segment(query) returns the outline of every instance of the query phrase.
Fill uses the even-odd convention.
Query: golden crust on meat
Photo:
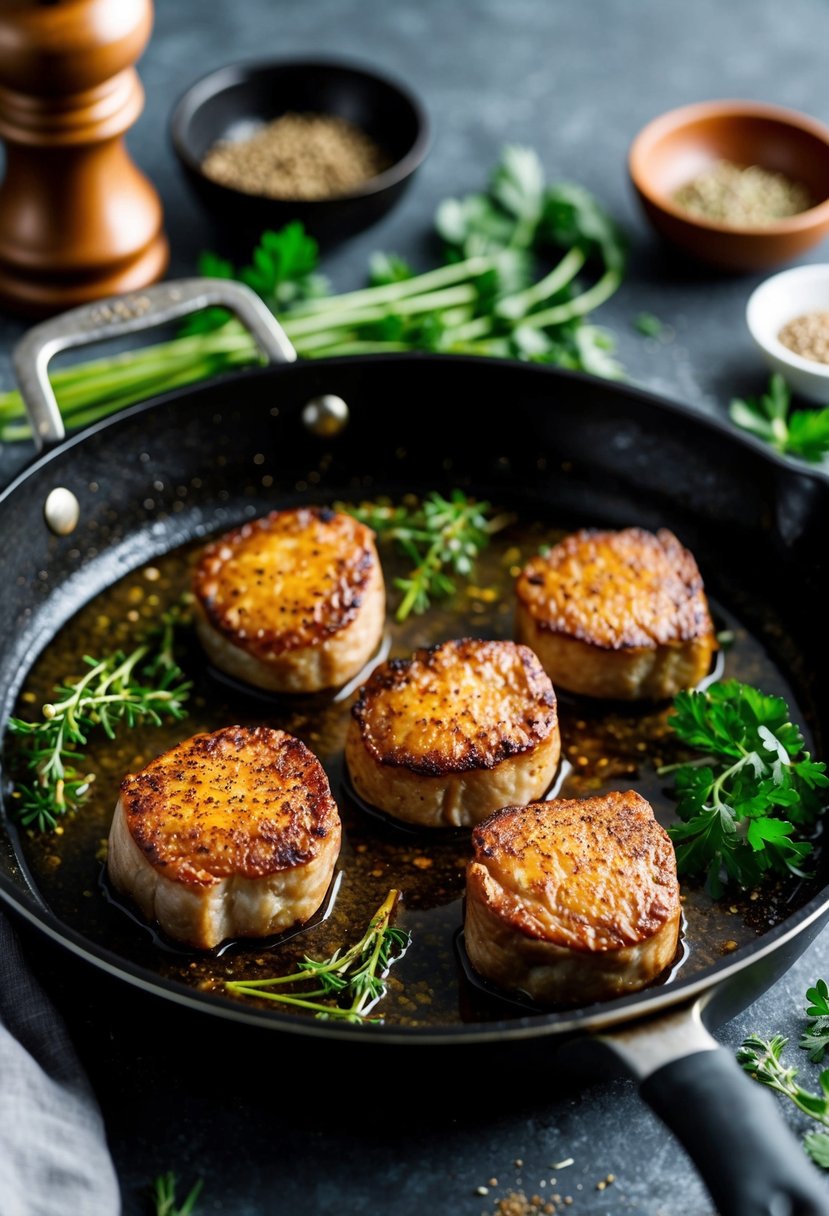
[[[234,874],[254,879],[307,864],[317,856],[327,838],[340,832],[339,816],[324,769],[303,742],[279,730],[233,726],[189,738],[154,760],[139,773],[126,776],[121,785],[121,800],[131,836],[151,866],[180,883],[206,887]]]
[[[346,737],[345,756],[354,788],[364,800],[402,820],[424,826],[468,826],[510,801],[542,796],[552,780],[561,752],[555,693],[537,658],[528,648],[509,641],[492,641],[464,638],[418,650],[408,659],[392,659],[376,669],[360,691]]]
[[[708,672],[717,641],[702,580],[694,557],[667,528],[654,533],[635,527],[617,531],[582,529],[528,562],[517,579],[516,636],[534,649],[555,684],[586,695],[628,699],[672,696],[682,688],[693,687]]]
[[[210,659],[220,669],[248,683],[275,691],[313,691],[343,683],[357,673],[378,646],[384,625],[385,593],[382,572],[372,530],[349,515],[318,507],[301,507],[273,512],[225,535],[205,547],[193,575],[197,631]]]
[[[380,764],[406,767],[427,776],[484,767],[490,768],[511,756],[528,750],[549,736],[557,725],[557,708],[553,687],[534,654],[527,647],[510,642],[464,638],[418,650],[408,659],[393,659],[378,667],[361,689],[352,711],[363,745]]]
[[[199,949],[210,949],[231,938],[269,936],[306,922],[321,906],[333,876],[341,843],[341,822],[322,766],[302,742],[276,729],[234,726],[186,740],[123,781],[108,839],[107,868],[113,886],[132,900],[149,922],[156,922],[169,937]]]
[[[675,957],[680,923],[680,905],[674,848],[666,832],[656,821],[649,803],[634,791],[581,799],[564,799],[503,808],[473,830],[473,858],[467,870],[465,943],[471,962],[481,975],[504,989],[522,989],[541,1003],[582,1003],[636,990],[653,981]]]

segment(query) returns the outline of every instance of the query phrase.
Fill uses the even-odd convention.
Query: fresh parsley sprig
[[[366,1015],[386,994],[385,979],[392,965],[402,957],[410,943],[410,934],[390,924],[400,893],[392,888],[374,915],[361,939],[343,953],[338,950],[327,960],[315,960],[306,956],[292,974],[257,980],[225,981],[225,988],[234,995],[261,998],[312,1012],[318,1019],[337,1019],[350,1022],[383,1021]],[[284,992],[283,987],[301,987],[295,992]]]
[[[191,686],[173,655],[173,634],[182,614],[174,610],[164,616],[158,628],[129,653],[119,650],[101,659],[84,656],[85,673],[54,688],[55,700],[42,706],[42,719],[33,722],[14,717],[9,720],[8,730],[21,738],[24,762],[32,778],[29,783],[16,782],[13,792],[17,819],[26,827],[33,827],[42,832],[55,829],[58,817],[77,810],[88,794],[95,775],[86,771],[82,750],[91,731],[99,727],[111,739],[120,723],[161,725],[165,719],[182,719]]]
[[[812,760],[784,699],[768,695],[750,685],[730,680],[713,684],[703,692],[682,692],[675,697],[668,721],[678,739],[703,753],[698,759],[660,770],[673,773],[678,797],[677,812],[682,822],[667,829],[677,845],[677,864],[680,875],[706,874],[710,894],[718,899],[729,879],[743,887],[753,886],[769,873],[804,875],[803,864],[813,848],[807,840],[794,840],[795,830],[812,826],[823,808],[819,791],[829,785],[825,764]]]
[[[414,507],[368,503],[340,506],[386,539],[396,542],[399,551],[412,562],[412,572],[394,580],[395,587],[404,594],[394,615],[401,623],[412,613],[423,614],[435,599],[445,598],[455,593],[455,582],[448,571],[463,576],[471,575],[475,558],[488,543],[492,534],[505,524],[506,517],[489,518],[490,504],[467,497],[461,490],[455,488],[448,498],[433,491]]]
[[[791,410],[791,390],[782,375],[776,373],[771,376],[766,393],[759,396],[732,400],[729,407],[729,417],[739,427],[759,437],[781,453],[797,456],[817,464],[829,450],[829,408],[819,409]]]

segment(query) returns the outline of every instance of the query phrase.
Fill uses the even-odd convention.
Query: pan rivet
[[[49,528],[55,535],[64,536],[71,534],[75,529],[79,521],[80,508],[78,500],[71,491],[63,487],[57,487],[50,492],[44,504],[44,517]]]
[[[307,429],[319,437],[328,438],[339,434],[347,424],[349,419],[349,408],[342,398],[331,393],[309,399],[302,411],[302,420]]]

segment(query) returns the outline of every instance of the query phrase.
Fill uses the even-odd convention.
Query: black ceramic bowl
[[[331,244],[367,228],[387,213],[403,195],[429,148],[429,121],[423,106],[403,84],[368,68],[337,60],[293,60],[229,64],[196,81],[178,101],[169,120],[173,149],[194,192],[227,237],[226,243],[254,242],[265,229],[276,229],[297,218],[323,244]],[[204,174],[201,165],[207,151],[216,141],[247,138],[254,128],[289,111],[337,114],[360,128],[378,144],[389,160],[389,167],[348,194],[317,200],[289,200],[253,195],[213,181]]]

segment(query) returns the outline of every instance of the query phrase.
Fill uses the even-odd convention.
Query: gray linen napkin
[[[0,911],[0,1216],[117,1216],[121,1209],[118,1185],[98,1106],[61,1018],[29,970],[12,927]]]

